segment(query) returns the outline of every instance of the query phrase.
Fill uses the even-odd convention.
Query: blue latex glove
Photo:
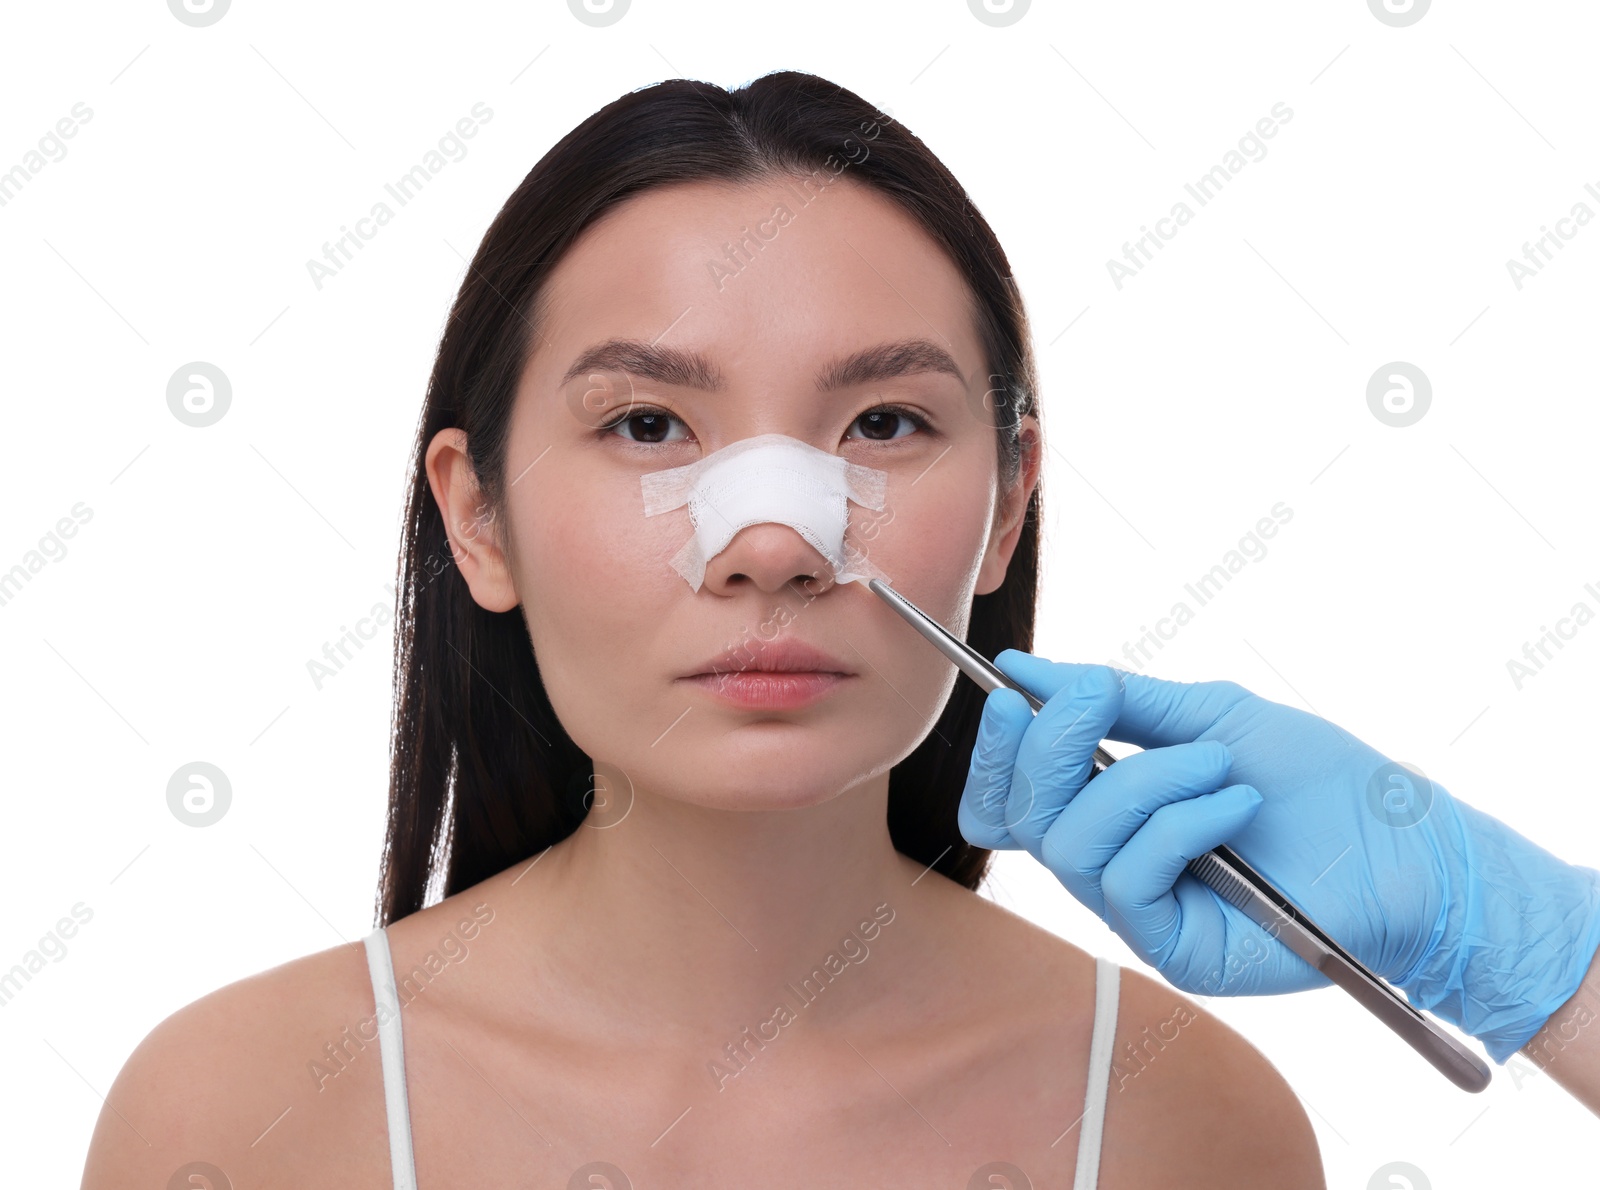
[[[1004,650],[995,664],[1046,703],[1036,717],[1019,693],[1003,688],[988,695],[959,812],[959,829],[977,847],[1026,849],[1179,990],[1207,995],[1274,994],[1327,985],[1330,981],[1183,869],[1188,860],[1225,842],[1295,902],[1351,954],[1427,1009],[1479,1039],[1501,1065],[1576,991],[1600,943],[1600,872],[1566,863],[1318,716],[1262,698],[1231,682],[1175,683],[1097,665],[1054,663],[1017,650]],[[1141,746],[1091,781],[1091,754],[1102,738]]]

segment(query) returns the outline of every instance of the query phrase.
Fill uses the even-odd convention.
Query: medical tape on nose
[[[761,523],[782,523],[794,529],[829,561],[836,583],[886,577],[853,544],[844,542],[849,516],[847,501],[875,510],[883,509],[888,472],[857,464],[786,435],[771,433],[748,437],[712,452],[694,463],[641,475],[645,516],[654,516],[687,504],[695,533],[672,559],[672,565],[696,592],[701,588],[707,563],[723,551],[742,528]]]

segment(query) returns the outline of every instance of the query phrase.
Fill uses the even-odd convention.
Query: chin
[[[741,760],[726,760],[710,750],[704,754],[703,771],[716,774],[714,782],[698,784],[676,796],[681,800],[710,809],[737,811],[774,811],[803,809],[829,802],[869,779],[872,774],[862,775],[843,772],[833,765],[824,768],[813,763],[798,762],[787,756],[745,757]]]

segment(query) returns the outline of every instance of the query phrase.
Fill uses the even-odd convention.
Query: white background
[[[389,592],[412,437],[443,318],[477,239],[523,174],[571,127],[620,93],[680,74],[732,87],[774,69],[806,69],[848,86],[921,135],[965,185],[1007,249],[1034,321],[1046,409],[1048,574],[1037,652],[1059,660],[1112,661],[1280,500],[1294,519],[1148,667],[1169,679],[1226,678],[1331,719],[1573,861],[1600,863],[1600,818],[1590,764],[1600,627],[1588,626],[1518,691],[1505,663],[1600,581],[1593,526],[1597,224],[1588,224],[1519,291],[1505,265],[1600,182],[1593,118],[1594,6],[1440,3],[1409,28],[1382,24],[1364,4],[1048,5],[996,29],[954,1],[766,6],[639,0],[618,24],[590,28],[557,2],[387,6],[238,1],[214,26],[193,28],[145,2],[8,6],[0,87],[0,171],[13,167],[79,101],[94,115],[0,212],[7,440],[0,571],[18,563],[80,501],[93,517],[0,613],[9,776],[0,968],[15,962],[80,901],[94,917],[0,1014],[0,1124],[14,1184],[76,1186],[100,1099],[133,1046],[164,1016],[221,985],[370,930],[386,782],[391,660],[387,630],[318,691],[305,664]],[[1477,1097],[1455,1090],[1336,989],[1208,1005],[1275,1062],[1308,1106],[1333,1186],[1362,1186],[1385,1161],[1412,1161],[1435,1187],[1549,1184],[1593,1152],[1596,1122],[1525,1061]],[[494,118],[337,276],[316,289],[305,267],[480,100]],[[1105,267],[1281,100],[1294,115],[1246,168],[1119,291]],[[1000,855],[988,895],[1091,950],[1135,966],[1132,954],[1025,854]],[[168,777],[197,758],[220,766],[233,784],[229,814],[205,831],[181,825],[165,805]],[[1416,364],[1433,382],[1432,407],[1414,426],[1388,427],[1367,408],[1368,377],[1394,359]],[[194,359],[222,368],[234,397],[222,421],[197,431],[168,412],[168,377]]]

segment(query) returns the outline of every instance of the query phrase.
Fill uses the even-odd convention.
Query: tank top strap
[[[394,1190],[417,1190],[405,1072],[400,1006],[390,949],[385,929],[380,927],[364,938],[369,973],[373,988],[386,1108],[391,1167]]]
[[[1074,1190],[1095,1190],[1098,1178],[1106,1104],[1117,1021],[1120,986],[1120,966],[1108,959],[1097,955],[1095,1012],[1091,1035],[1085,1104],[1077,1156]]]

